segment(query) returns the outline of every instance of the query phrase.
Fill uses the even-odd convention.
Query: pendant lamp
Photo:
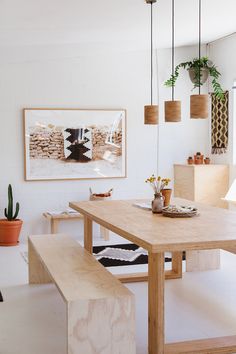
[[[201,81],[200,83],[201,78],[200,71],[201,73],[201,69],[199,66],[199,93],[196,95],[191,95],[190,98],[190,117],[193,119],[203,119],[208,118],[208,112],[209,98],[208,94],[201,94]],[[201,19],[202,5],[201,0],[197,0],[199,1],[199,61],[201,58]]]
[[[172,100],[168,101],[165,101],[165,121],[168,122],[180,122],[181,120],[181,101],[177,100],[175,100],[175,88],[173,84],[172,87]],[[174,76],[175,52],[175,0],[172,0],[172,77]]]
[[[158,105],[153,105],[153,3],[156,3],[157,0],[146,0],[146,3],[151,5],[151,54],[150,52],[151,56],[151,104],[144,107],[144,124],[154,125],[158,124],[159,109]]]

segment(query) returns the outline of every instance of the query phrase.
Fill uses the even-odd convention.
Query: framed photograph
[[[36,180],[84,179],[107,178],[118,178],[126,177],[126,110],[100,110],[66,109],[24,109],[25,162],[25,179],[29,181]]]

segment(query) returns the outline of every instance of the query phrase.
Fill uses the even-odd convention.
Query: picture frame
[[[126,109],[87,109],[65,108],[25,108],[23,111],[24,127],[25,163],[25,181],[53,180],[65,180],[115,178],[126,178]]]

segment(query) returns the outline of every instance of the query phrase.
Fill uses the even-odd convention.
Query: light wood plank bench
[[[28,241],[29,253],[29,284],[41,284],[53,282],[56,286],[65,302],[67,307],[67,337],[68,341],[67,354],[95,354],[99,353],[108,354],[136,354],[135,343],[134,295],[124,286],[91,255],[74,240],[65,235],[57,234],[55,238],[49,235],[30,236]]]

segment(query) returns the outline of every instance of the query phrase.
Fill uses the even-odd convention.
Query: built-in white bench
[[[53,282],[56,286],[64,300],[67,307],[67,335],[68,341],[67,354],[135,354],[135,316],[134,295],[109,272],[90,254],[74,240],[66,235],[57,234],[55,235],[46,235],[30,236],[28,241],[29,253],[29,284],[43,284]]]

